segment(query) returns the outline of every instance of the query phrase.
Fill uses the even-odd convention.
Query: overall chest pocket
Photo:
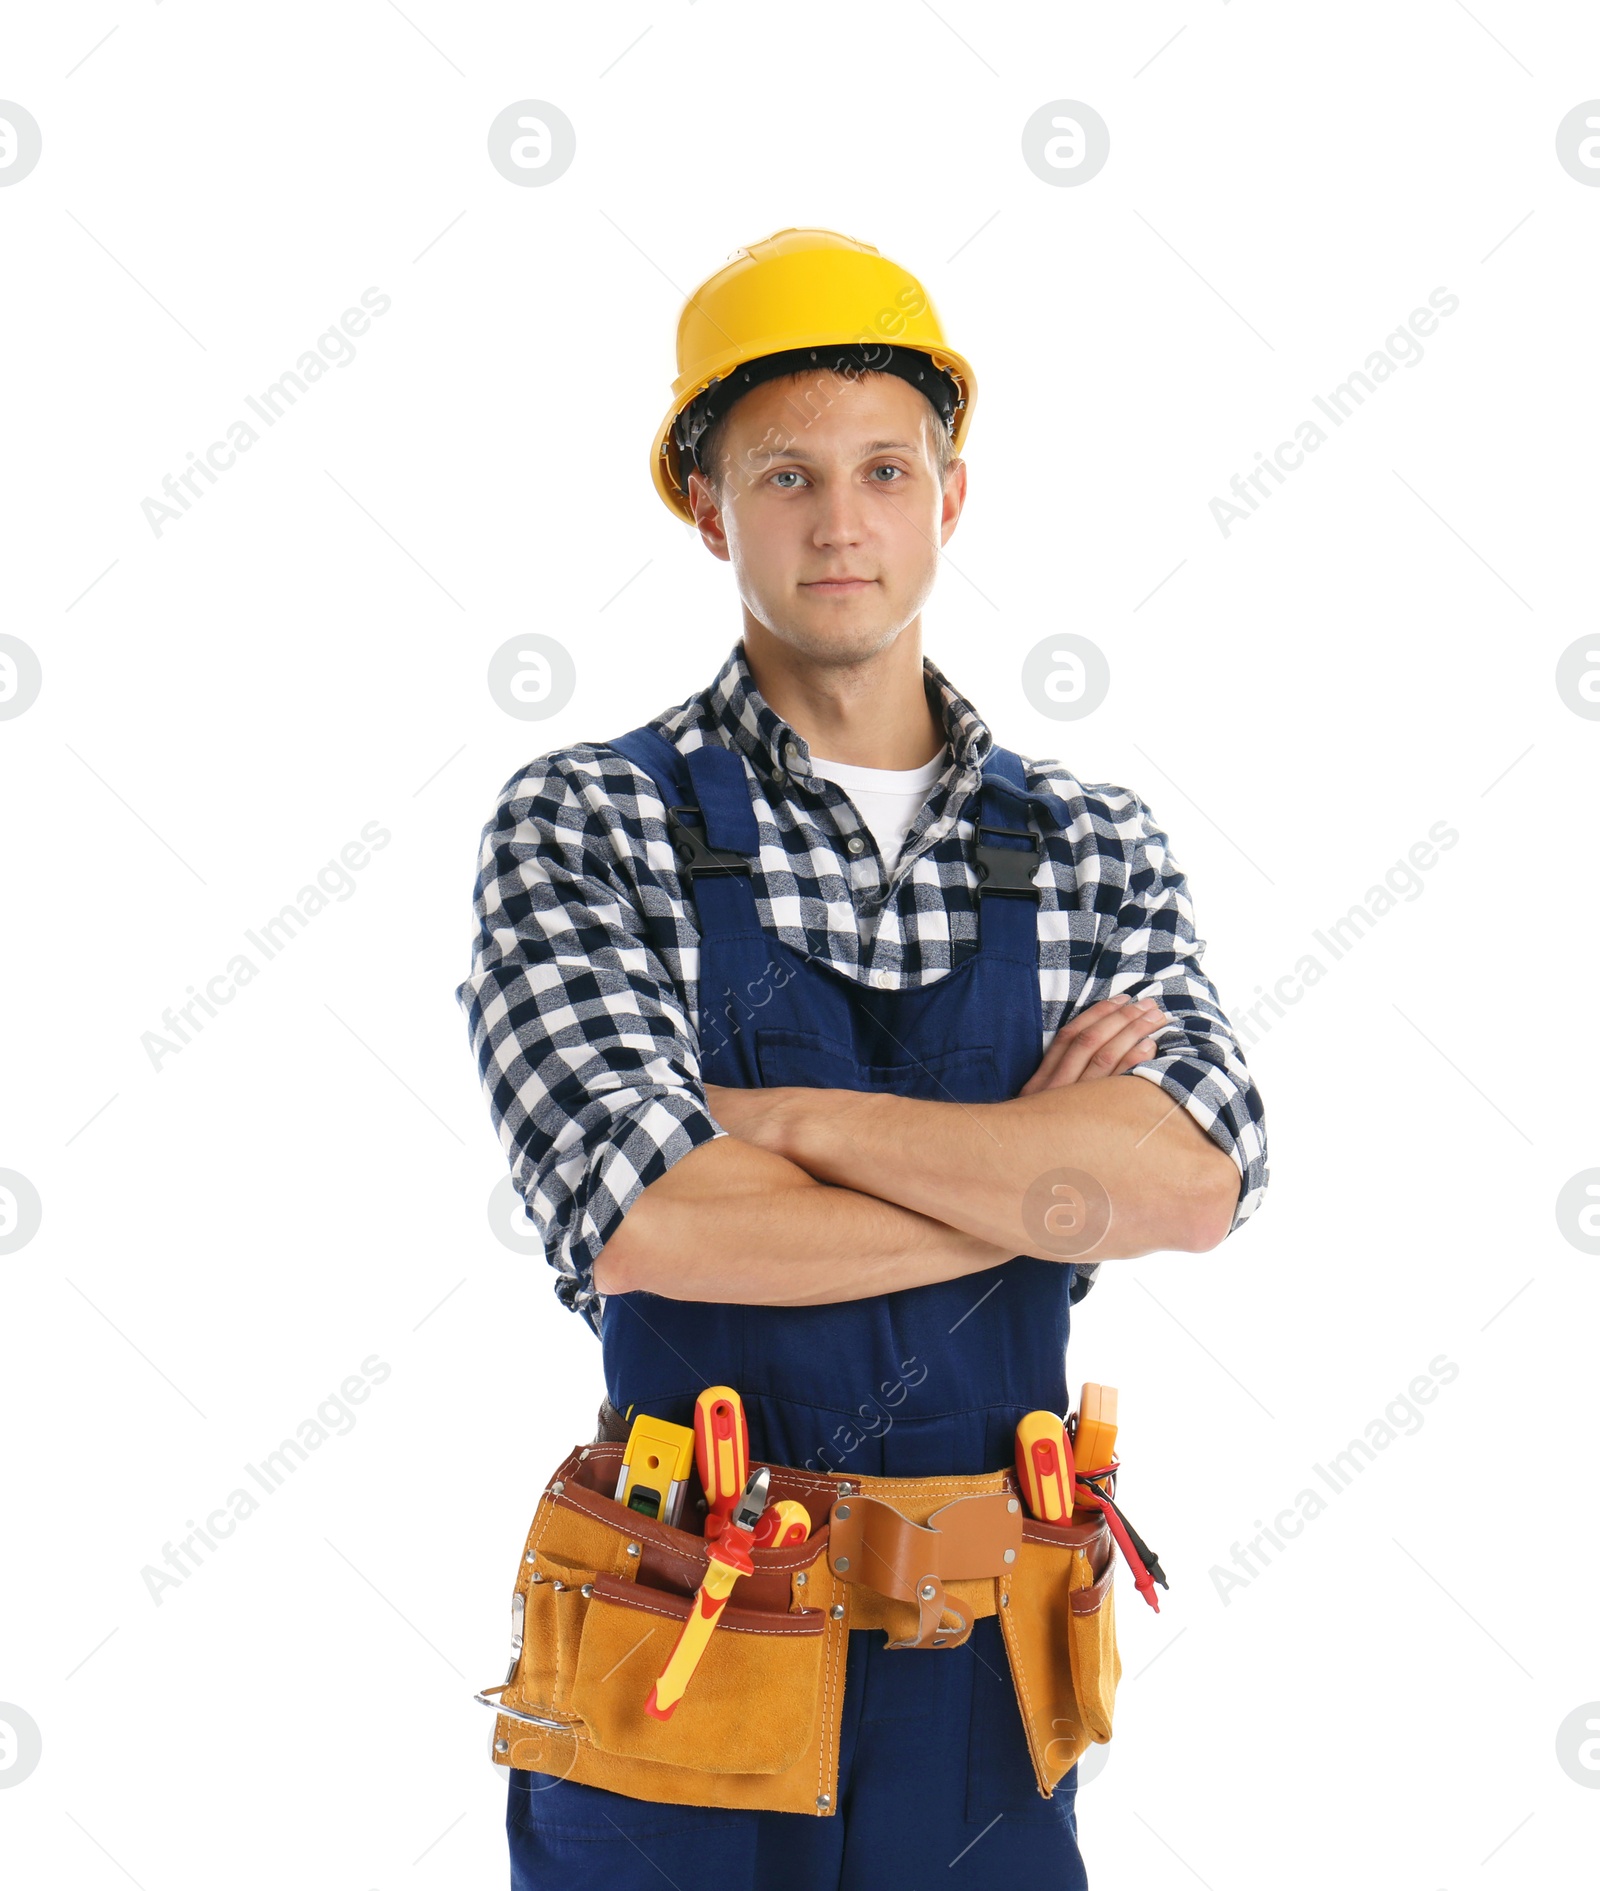
[[[986,1045],[919,1056],[902,1051],[902,1061],[860,1062],[853,1047],[818,1033],[768,1027],[756,1033],[757,1062],[763,1084],[881,1091],[933,1100],[975,1103],[1000,1100],[1002,1094],[995,1055]]]

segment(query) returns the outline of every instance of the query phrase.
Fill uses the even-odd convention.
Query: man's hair
[[[698,447],[698,469],[707,480],[720,503],[723,496],[725,474],[730,470],[726,465],[723,445],[728,425],[740,403],[736,402],[702,434]],[[924,401],[933,438],[936,475],[942,489],[955,455],[952,439],[942,417],[931,401]],[[773,379],[792,383],[813,379],[817,370],[802,369]],[[856,378],[885,374],[881,369],[863,369]],[[763,442],[752,451],[758,456],[766,449]],[[753,462],[753,471],[765,470],[764,466]],[[770,457],[778,457],[780,450],[774,449]]]

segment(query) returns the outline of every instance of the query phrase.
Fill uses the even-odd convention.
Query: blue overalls
[[[661,1805],[513,1769],[507,1806],[513,1891],[623,1891],[666,1884],[731,1891],[895,1891],[927,1885],[1085,1887],[1076,1835],[1074,1766],[1048,1801],[1038,1794],[998,1623],[980,1618],[968,1642],[950,1651],[888,1650],[879,1631],[852,1632],[847,1657],[836,1812],[830,1817]],[[846,1475],[932,1476],[997,1470],[1012,1462],[1016,1422],[1034,1408],[1065,1412],[1072,1265],[1019,1257],[983,1274],[845,1303],[790,1308],[694,1303],[637,1293],[607,1300],[601,1341],[610,1402],[688,1425],[696,1395],[712,1383],[736,1387],[748,1412],[752,1457]],[[890,993],[856,983],[762,930],[748,873],[736,869],[759,849],[757,824],[741,757],[715,744],[684,755],[648,728],[612,743],[655,778],[667,807],[686,811],[673,836],[696,853],[686,867],[699,917],[701,1068],[706,1081],[728,1086],[801,1085],[884,1091],[948,1102],[981,1103],[1013,1098],[1041,1060],[1042,1022],[1032,875],[1039,861],[1025,815],[1060,807],[1049,797],[1029,795],[1018,757],[991,750],[980,793],[980,946],[935,983]]]

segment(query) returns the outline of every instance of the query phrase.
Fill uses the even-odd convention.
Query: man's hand
[[[1165,1017],[1156,1002],[1107,999],[1088,1007],[1062,1027],[1020,1094],[1010,1101],[968,1105],[863,1091],[787,1086],[749,1089],[707,1086],[708,1107],[729,1136],[827,1185],[875,1196],[1008,1252],[1060,1258],[1027,1219],[1025,1207],[1034,1184],[1063,1167],[1087,1172],[1110,1201],[1110,1223],[1093,1248],[1071,1258],[1106,1260],[1162,1251],[1204,1251],[1218,1246],[1229,1231],[1240,1188],[1239,1168],[1178,1103],[1145,1077],[1128,1083],[1127,1073],[1151,1057]]]
[[[1021,1096],[1124,1073],[1154,1055],[1157,1045],[1156,1034],[1168,1020],[1155,998],[1134,1003],[1124,994],[1093,1003],[1060,1026],[1039,1066],[1017,1094]],[[707,1084],[707,1104],[719,1125],[743,1141],[792,1158],[792,1148],[785,1138],[785,1120],[793,1108],[816,1095],[787,1086],[742,1088]]]
[[[1149,998],[1134,1003],[1124,994],[1095,1002],[1061,1025],[1037,1069],[1018,1094],[1025,1096],[1075,1083],[1122,1074],[1156,1054],[1156,1033],[1167,1020],[1157,1000]]]

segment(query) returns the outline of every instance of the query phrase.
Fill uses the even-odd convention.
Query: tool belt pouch
[[[956,1649],[969,1637],[975,1619],[998,1614],[1039,1792],[1046,1797],[1090,1744],[1111,1739],[1114,1697],[1122,1669],[1115,1636],[1113,1589],[1114,1542],[1103,1512],[1083,1509],[1065,1525],[1050,1525],[1027,1517],[1009,1471],[982,1477],[923,1480],[862,1479],[857,1494],[839,1497],[831,1513],[827,1558],[836,1575],[854,1583],[849,1612],[851,1627],[883,1627],[891,1648]]]
[[[1091,1745],[1111,1740],[1114,1699],[1123,1668],[1116,1640],[1113,1585],[1115,1545],[1103,1512],[1079,1509],[1069,1524],[1057,1525],[1026,1519],[1014,1574],[999,1583],[1001,1626],[1040,1792],[1046,1796]]]
[[[802,1545],[753,1552],[754,1573],[741,1577],[685,1693],[668,1721],[648,1716],[643,1706],[677,1639],[708,1565],[704,1537],[642,1517],[613,1500],[624,1446],[599,1442],[571,1453],[541,1498],[525,1544],[513,1606],[512,1662],[505,1683],[479,1696],[498,1709],[493,1739],[495,1762],[658,1802],[827,1814],[834,1804],[847,1622],[826,1558],[826,1523]],[[773,1466],[770,1498],[794,1497],[825,1519],[832,1484]]]
[[[1113,1695],[1121,1672],[1112,1614],[1112,1537],[1100,1512],[1082,1512],[1060,1527],[1025,1518],[1011,1473],[920,1480],[827,1478],[773,1464],[769,1500],[798,1499],[819,1523],[805,1544],[753,1553],[754,1573],[740,1579],[684,1695],[666,1722],[645,1713],[644,1702],[674,1645],[708,1565],[703,1537],[638,1516],[613,1499],[624,1446],[599,1442],[573,1451],[543,1494],[527,1537],[513,1603],[512,1657],[505,1682],[478,1697],[497,1709],[491,1756],[499,1764],[662,1802],[830,1815],[837,1803],[837,1760],[849,1629],[882,1629],[893,1648],[930,1652],[960,1648],[978,1618],[998,1614],[1039,1790],[1046,1796],[1091,1742],[1110,1739]]]

